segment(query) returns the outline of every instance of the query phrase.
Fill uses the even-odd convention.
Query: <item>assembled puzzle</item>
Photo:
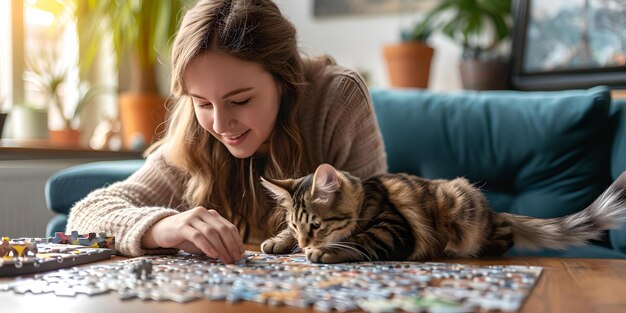
[[[98,235],[94,233],[80,235],[75,231],[68,235],[58,231],[53,238],[25,238],[11,239],[3,236],[0,246],[0,277],[23,275],[73,266],[110,258],[115,253],[114,246],[114,237],[107,237],[103,232]]]
[[[401,310],[409,312],[467,312],[500,310],[509,312],[518,310],[540,276],[543,268],[523,266],[474,266],[459,264],[427,262],[375,262],[332,264],[316,264],[308,262],[304,255],[269,255],[246,251],[246,258],[235,264],[224,264],[217,260],[206,257],[182,253],[170,256],[147,256],[36,275],[31,279],[0,283],[0,292],[27,293],[53,293],[60,296],[95,295],[114,292],[122,300],[138,298],[143,300],[187,302],[199,299],[234,302],[243,301],[253,301],[270,305],[284,305],[326,311],[336,310],[342,312],[357,310],[372,312],[392,312]]]

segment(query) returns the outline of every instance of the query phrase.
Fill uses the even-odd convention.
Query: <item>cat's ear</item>
[[[281,200],[290,198],[293,191],[293,188],[295,184],[295,180],[291,179],[280,180],[268,179],[261,177],[261,183],[272,195],[276,199]]]
[[[312,196],[315,202],[325,204],[333,204],[335,192],[339,190],[341,185],[340,180],[339,174],[335,168],[328,164],[320,164],[316,170],[313,179]]]

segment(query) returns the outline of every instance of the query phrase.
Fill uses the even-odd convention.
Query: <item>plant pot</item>
[[[383,53],[386,61],[391,87],[427,88],[428,86],[431,62],[434,53],[434,49],[423,43],[417,42],[405,42],[400,44],[388,45],[383,48]]]
[[[498,59],[487,60],[471,59],[463,59],[460,65],[460,68],[462,83],[464,89],[480,90],[504,90],[510,88],[509,63]]]
[[[120,112],[120,119],[121,123],[123,144],[124,148],[134,150],[143,150],[155,140],[156,136],[157,127],[163,123],[165,119],[165,100],[160,95],[154,94],[122,93],[119,98]]]
[[[49,130],[49,142],[54,145],[65,146],[80,146],[81,133],[77,130],[71,129],[65,129],[61,130]]]
[[[9,115],[6,113],[0,113],[0,140],[2,137],[3,129],[5,124],[6,118]]]
[[[9,115],[7,122],[7,132],[6,137],[16,139],[48,139],[48,115],[47,111],[38,110],[21,106],[14,106]]]

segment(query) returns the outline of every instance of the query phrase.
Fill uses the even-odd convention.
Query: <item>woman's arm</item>
[[[160,153],[156,152],[148,157],[144,165],[128,179],[94,191],[76,204],[70,211],[67,227],[68,231],[76,230],[80,233],[95,232],[105,232],[116,237],[116,247],[121,254],[132,256],[136,256],[148,253],[163,253],[169,251],[162,249],[153,251],[141,249],[141,239],[149,228],[161,219],[180,213],[175,208],[181,205],[182,184],[180,182],[181,177],[177,176],[178,171],[167,164]]]

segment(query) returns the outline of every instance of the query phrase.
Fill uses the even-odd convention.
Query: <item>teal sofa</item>
[[[379,124],[384,138],[390,172],[405,172],[428,178],[451,178],[463,176],[481,187],[495,210],[543,218],[562,216],[582,209],[592,202],[626,167],[626,101],[612,101],[609,88],[597,87],[592,89],[551,92],[517,92],[513,91],[438,93],[421,90],[396,90],[382,89],[372,90],[371,94]],[[128,176],[141,165],[141,161],[113,161],[81,165],[60,171],[47,180],[46,193],[49,208],[59,214],[48,225],[48,236],[54,231],[63,230],[69,208],[91,190]],[[626,258],[626,228],[606,232],[604,238],[584,247],[571,248],[563,251],[551,250],[528,251],[513,249],[509,255],[529,255],[601,258]]]

